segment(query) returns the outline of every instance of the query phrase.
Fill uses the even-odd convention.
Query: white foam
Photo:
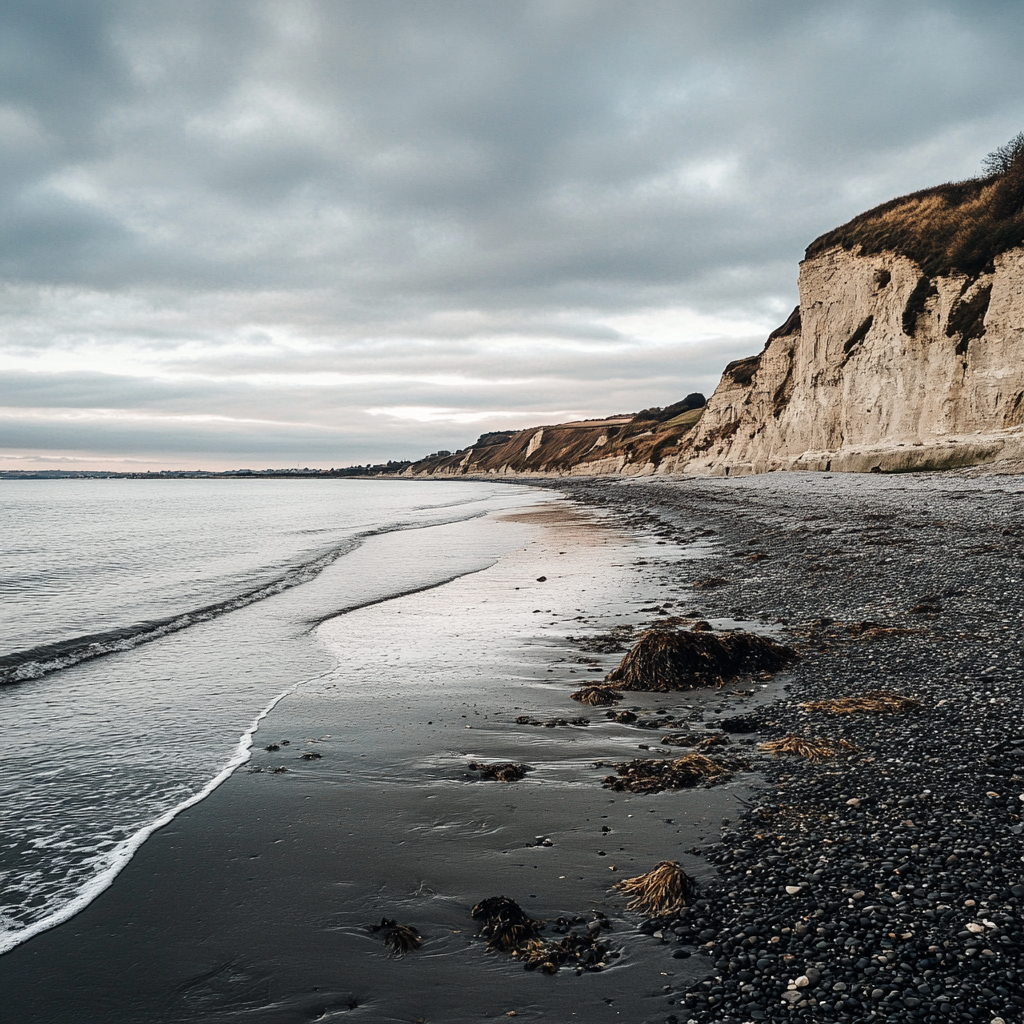
[[[0,931],[0,956],[38,934],[64,923],[81,911],[111,885],[119,873],[125,868],[136,852],[149,837],[186,809],[204,800],[236,771],[238,767],[250,760],[253,737],[262,721],[280,701],[296,690],[300,683],[296,683],[273,698],[256,717],[241,737],[234,753],[225,766],[198,792],[169,810],[122,842],[103,858],[109,863],[84,886],[79,894],[52,914],[20,929]]]

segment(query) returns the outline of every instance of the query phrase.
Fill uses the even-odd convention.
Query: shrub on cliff
[[[916,261],[926,276],[933,277],[956,271],[975,277],[997,256],[1024,243],[1024,131],[985,158],[986,177],[941,185],[888,201],[814,240],[805,253],[809,259],[837,246],[870,255],[892,250]]]

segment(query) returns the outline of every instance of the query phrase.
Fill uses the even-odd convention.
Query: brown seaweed
[[[833,740],[819,737],[811,738],[799,737],[791,734],[784,737],[759,744],[759,749],[776,757],[783,755],[799,756],[816,764],[834,756],[839,751],[855,752],[858,748],[844,739]]]
[[[472,918],[481,922],[481,935],[487,939],[488,949],[514,950],[522,948],[531,940],[536,940],[543,923],[530,918],[514,900],[505,896],[497,896],[484,899],[475,905],[471,911]]]
[[[469,763],[468,769],[479,772],[482,779],[503,782],[513,782],[521,780],[529,772],[534,770],[531,766],[513,762],[486,763],[473,761]]]
[[[390,949],[393,956],[399,957],[418,948],[424,941],[415,927],[398,924],[396,919],[382,918],[379,925],[370,926],[369,930],[374,933],[383,931],[383,941]]]
[[[631,898],[626,908],[659,917],[677,916],[684,910],[694,891],[694,884],[678,863],[671,861],[660,861],[650,872],[621,881],[612,887],[612,891],[622,891]]]
[[[716,633],[706,629],[683,631],[652,629],[643,633],[615,670],[606,677],[606,682],[621,690],[662,692],[693,689],[721,684],[727,679],[745,673],[778,670],[798,656],[793,649],[756,634],[743,631]]]
[[[921,707],[920,700],[888,691],[871,691],[863,696],[821,700],[802,703],[801,707],[808,711],[836,714],[875,713],[891,713]]]
[[[627,790],[638,793],[650,794],[669,789],[689,788],[702,784],[722,780],[731,774],[726,767],[700,754],[693,753],[674,760],[638,758],[628,762],[612,764],[619,776],[607,776],[602,785],[619,792]]]
[[[622,699],[622,695],[610,686],[598,685],[588,685],[574,692],[570,696],[575,700],[591,706],[605,706],[613,704]]]

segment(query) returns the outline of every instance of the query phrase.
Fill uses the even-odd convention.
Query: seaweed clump
[[[607,776],[602,783],[605,787],[620,792],[628,790],[636,793],[650,794],[669,789],[687,788],[723,780],[729,776],[729,770],[721,764],[703,755],[694,753],[675,759],[654,759],[640,758],[612,765],[618,774]]]
[[[390,948],[392,955],[399,957],[420,947],[423,940],[416,928],[410,926],[398,924],[396,919],[382,918],[379,925],[370,926],[369,930],[374,933],[383,931],[383,942]]]
[[[801,707],[808,711],[835,714],[875,713],[892,713],[920,707],[920,702],[914,698],[885,691],[873,691],[861,696],[821,700],[802,703]]]
[[[612,891],[621,891],[631,898],[626,909],[639,911],[658,917],[680,916],[694,892],[693,882],[676,861],[660,861],[650,872],[621,881],[612,887]]]
[[[505,896],[488,897],[476,904],[471,911],[472,919],[481,921],[481,935],[486,938],[488,948],[510,951],[523,947],[531,940],[537,939],[542,923],[529,917],[515,901]]]
[[[590,706],[608,706],[622,699],[622,695],[612,687],[599,685],[588,685],[570,694],[573,699]]]
[[[507,951],[528,970],[540,969],[543,973],[554,974],[563,966],[574,964],[578,973],[603,970],[610,948],[600,940],[601,930],[610,927],[602,915],[595,914],[596,920],[588,925],[582,934],[568,931],[575,924],[583,923],[582,919],[559,919],[554,929],[566,935],[559,941],[543,940],[539,934],[545,923],[530,918],[514,900],[503,895],[484,899],[472,908],[471,914],[474,919],[481,921],[481,935],[486,938],[488,949]]]
[[[533,770],[532,766],[513,762],[493,763],[469,762],[468,769],[479,772],[482,779],[503,782],[513,782],[521,780],[529,772]]]
[[[791,648],[751,632],[739,631],[717,634],[707,629],[680,631],[653,629],[642,634],[635,645],[624,657],[619,666],[605,678],[621,690],[666,692],[676,690],[688,690],[720,684],[728,678],[749,672],[778,670],[796,658],[796,652]]]
[[[846,740],[834,740],[817,737],[812,739],[791,735],[759,744],[759,749],[776,757],[784,755],[799,756],[815,764],[832,757],[839,751],[855,752],[858,748]]]
[[[526,970],[540,969],[543,973],[554,974],[563,966],[575,963],[578,975],[585,971],[601,971],[606,965],[604,959],[610,947],[600,941],[600,931],[587,931],[583,933],[571,933],[559,941],[534,939],[523,948],[512,951],[512,956],[520,960]]]

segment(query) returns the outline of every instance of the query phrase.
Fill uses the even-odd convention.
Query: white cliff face
[[[863,257],[837,247],[801,264],[799,316],[773,334],[761,355],[730,365],[698,425],[679,456],[662,462],[658,473],[738,474],[786,469],[856,471],[946,468],[1005,458],[1024,459],[1024,247],[997,256],[992,270],[972,279],[957,274],[928,281],[911,259],[889,253]]]

